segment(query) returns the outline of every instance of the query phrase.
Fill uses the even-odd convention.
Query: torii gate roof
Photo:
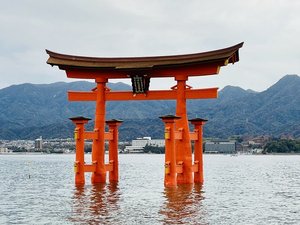
[[[49,56],[47,63],[53,66],[55,65],[64,70],[72,70],[76,69],[81,70],[87,70],[111,72],[130,72],[147,71],[165,69],[186,68],[211,64],[222,66],[239,61],[239,54],[238,50],[243,46],[243,42],[227,48],[212,51],[190,54],[179,55],[163,56],[141,57],[116,57],[112,58],[102,57],[89,57],[70,55],[57,53],[47,50],[46,51]]]

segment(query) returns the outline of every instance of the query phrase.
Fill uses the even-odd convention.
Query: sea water
[[[119,170],[120,180],[118,184],[110,184],[90,185],[90,174],[86,174],[86,184],[78,188],[74,184],[73,162],[76,155],[51,155],[0,155],[0,224],[131,224],[253,224],[300,224],[300,155],[241,155],[234,157],[227,155],[204,155],[204,168],[205,182],[203,186],[195,185],[181,185],[175,188],[165,188],[163,183],[164,169],[164,155],[146,154],[124,154],[119,156]],[[86,155],[86,161],[90,161],[90,155]]]

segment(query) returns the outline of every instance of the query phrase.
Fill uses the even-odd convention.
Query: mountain
[[[284,134],[289,134],[300,138],[300,77],[296,75],[286,75],[275,84],[263,92],[255,92],[251,90],[245,90],[239,87],[227,86],[220,91],[218,99],[198,100],[188,100],[188,118],[201,117],[209,120],[205,126],[205,136],[218,137],[227,137],[233,135],[256,135],[267,134],[277,136]],[[93,118],[95,107],[95,102],[67,102],[67,90],[90,90],[96,87],[94,83],[81,81],[69,83],[60,82],[51,84],[28,84],[14,85],[0,90],[0,139],[33,139],[40,136],[47,138],[64,137],[71,137],[74,126],[67,118],[80,115]],[[107,102],[107,119],[115,118],[124,120],[120,130],[120,139],[127,140],[142,136],[150,136],[160,139],[163,135],[163,124],[158,117],[162,115],[175,113],[175,101],[129,101],[127,102]],[[109,82],[108,87],[114,90],[131,90],[131,86],[120,82],[114,84]],[[88,124],[87,129],[92,129],[93,121]]]
[[[268,134],[276,136],[283,134],[290,134],[300,138],[300,77],[296,75],[287,75],[281,79],[275,84],[263,92],[257,93],[241,91],[237,98],[232,95],[232,100],[227,101],[225,105],[222,101],[222,97],[220,95],[220,100],[213,105],[217,108],[210,118],[210,126],[207,126],[208,131],[208,135],[221,136],[225,133],[228,135],[239,135],[248,134],[255,135]],[[219,125],[223,123],[223,127]],[[230,93],[234,93],[232,90]]]

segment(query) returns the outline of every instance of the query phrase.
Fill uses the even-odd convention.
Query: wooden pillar
[[[109,132],[113,133],[112,134],[112,139],[109,140],[109,161],[110,165],[112,162],[113,166],[113,170],[109,172],[109,181],[112,182],[116,182],[119,180],[118,165],[118,126],[124,121],[112,119],[114,120],[112,120],[106,121],[106,123],[109,127]]]
[[[203,167],[203,126],[207,120],[199,118],[195,118],[195,119],[188,120],[194,125],[194,131],[197,135],[197,138],[194,143],[194,161],[195,165],[197,165],[198,169],[194,174],[194,183],[198,183],[203,184],[204,180]]]
[[[166,115],[168,116],[164,116],[160,117],[163,121],[165,124],[165,168],[164,185],[167,187],[175,186],[177,185],[176,168],[177,163],[176,162],[175,141],[175,120],[177,120],[181,118],[176,116],[170,115]]]
[[[182,129],[182,139],[176,141],[176,159],[177,163],[179,162],[183,162],[183,173],[178,174],[177,179],[177,184],[189,184],[193,183],[192,159],[192,151],[191,147],[189,129],[187,116],[186,101],[186,82],[188,78],[187,76],[176,76],[175,78],[177,82],[177,87],[176,116],[180,117],[180,119],[176,121],[176,129]]]
[[[96,183],[105,183],[106,181],[105,157],[105,142],[104,138],[105,132],[105,92],[107,80],[106,78],[97,78],[96,81],[97,85],[96,92],[96,101],[95,124],[95,133],[97,133],[97,138],[93,139],[92,154],[92,158],[93,164],[96,164],[96,171],[92,173],[91,179],[91,183],[95,184]]]
[[[74,137],[76,144],[76,157],[74,165],[75,179],[75,184],[78,185],[83,184],[85,183],[84,166],[84,134],[85,130],[84,125],[90,120],[89,118],[81,117],[74,117],[69,119],[72,120],[72,121],[76,126],[74,133]]]

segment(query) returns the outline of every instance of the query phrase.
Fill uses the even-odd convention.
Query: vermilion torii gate
[[[68,97],[69,101],[96,101],[96,107],[94,131],[86,132],[83,125],[90,119],[82,117],[70,118],[76,124],[75,135],[76,144],[75,181],[76,185],[85,183],[84,172],[92,172],[91,183],[106,183],[106,171],[110,172],[109,181],[118,181],[118,153],[117,149],[118,135],[118,126],[122,122],[117,120],[105,121],[105,111],[106,101],[153,100],[176,100],[176,116],[169,115],[161,117],[165,124],[166,153],[165,158],[165,186],[173,186],[178,184],[203,183],[202,140],[202,125],[207,121],[199,118],[190,120],[195,127],[194,132],[189,132],[186,103],[186,99],[195,99],[216,98],[218,88],[194,89],[186,83],[189,76],[200,76],[218,74],[221,67],[239,61],[239,49],[243,46],[243,42],[231,47],[212,51],[192,54],[168,56],[148,57],[106,58],[86,57],[60,54],[45,50],[49,56],[47,63],[65,71],[68,78],[94,79],[97,87],[88,92],[68,91]],[[177,83],[171,90],[149,90],[150,78],[164,78],[173,77]],[[132,82],[132,91],[112,91],[105,86],[109,79],[121,79],[130,78]],[[84,139],[93,139],[92,154],[92,165],[84,164]],[[105,165],[105,140],[109,140],[109,163]],[[194,163],[192,156],[191,140],[195,141]],[[109,125],[109,132],[105,132],[105,123]]]

